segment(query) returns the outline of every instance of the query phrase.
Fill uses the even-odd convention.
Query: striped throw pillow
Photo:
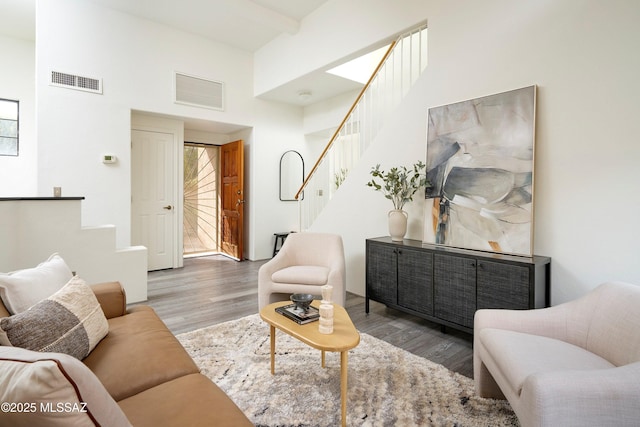
[[[80,360],[86,357],[108,333],[108,322],[91,288],[79,277],[75,276],[63,287],[56,293],[34,305],[26,311],[4,318],[0,319],[0,344],[23,348],[36,351],[64,353],[75,357]]]

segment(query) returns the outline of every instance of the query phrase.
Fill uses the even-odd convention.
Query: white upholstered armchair
[[[341,236],[333,234],[306,232],[290,234],[276,255],[259,269],[258,280],[259,309],[273,302],[288,299],[292,293],[308,293],[314,295],[321,295],[321,285],[333,285],[333,302],[340,305],[344,305],[346,296],[344,248]]]
[[[523,426],[640,426],[640,286],[616,282],[601,285],[580,299],[556,306],[537,310],[480,310],[476,312],[474,326],[474,376],[477,393],[483,397],[507,398]]]

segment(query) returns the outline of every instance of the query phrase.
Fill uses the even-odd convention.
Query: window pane
[[[18,154],[19,116],[19,102],[14,100],[0,99],[0,155],[8,155],[17,156]]]
[[[10,138],[0,137],[0,155],[11,155],[16,156],[18,153],[18,138]]]
[[[7,119],[17,121],[18,119],[18,101],[8,100],[4,99],[0,99],[0,119]]]
[[[0,137],[10,137],[17,138],[18,133],[18,124],[17,120],[12,120],[0,119]]]

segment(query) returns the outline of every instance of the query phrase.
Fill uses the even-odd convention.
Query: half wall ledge
[[[35,201],[56,200],[54,201],[63,200],[83,200],[86,198],[83,196],[79,197],[0,197],[0,201]]]
[[[44,261],[53,253],[58,253],[65,261],[69,268],[88,283],[119,281],[125,289],[129,303],[147,301],[147,248],[143,246],[116,248],[116,228],[112,224],[93,227],[81,227],[81,203],[84,197],[0,197],[0,234],[2,241],[0,248],[0,271],[7,272],[33,267]]]

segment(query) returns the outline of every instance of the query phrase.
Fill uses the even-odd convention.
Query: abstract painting
[[[425,192],[426,198],[424,242],[448,246],[527,256],[531,256],[533,248],[533,181],[536,87],[531,86],[502,93],[429,109],[427,144],[427,177],[431,186]]]

